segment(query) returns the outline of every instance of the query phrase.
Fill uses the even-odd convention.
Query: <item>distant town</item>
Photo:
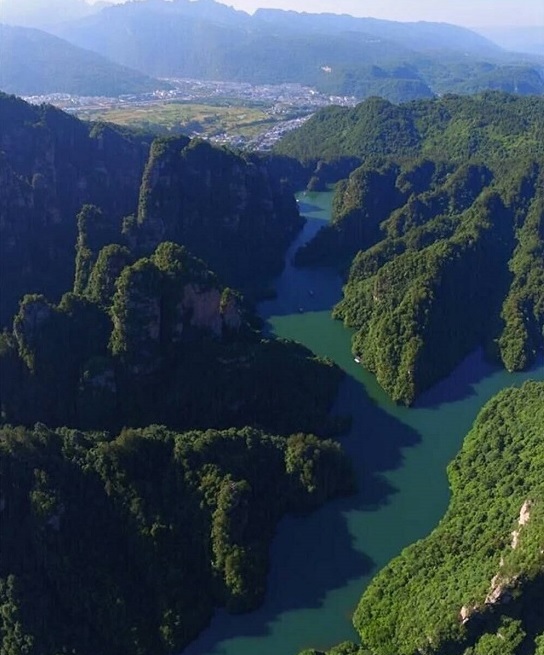
[[[35,104],[48,103],[87,120],[108,120],[115,123],[120,110],[137,110],[153,112],[154,108],[179,103],[185,105],[207,105],[227,107],[244,107],[259,108],[264,114],[264,119],[259,120],[260,128],[254,129],[250,135],[244,134],[244,130],[237,130],[235,124],[225,131],[211,130],[204,126],[188,122],[186,132],[183,123],[179,123],[178,132],[185,131],[189,136],[209,138],[212,142],[230,145],[238,148],[268,150],[287,132],[298,127],[320,108],[332,105],[353,106],[358,102],[355,97],[326,95],[302,84],[256,85],[240,82],[228,82],[188,79],[166,79],[172,88],[168,90],[159,90],[149,93],[124,95],[116,97],[88,96],[78,96],[58,93],[24,97],[26,101]],[[137,126],[136,122],[122,121]],[[147,120],[146,125],[153,124],[152,120]]]

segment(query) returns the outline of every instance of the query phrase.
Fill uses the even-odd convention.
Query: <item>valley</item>
[[[444,23],[441,5],[402,21],[339,14],[339,4],[322,14],[259,7],[251,13],[210,0],[147,0],[89,5],[86,0],[51,0],[45,12],[39,0],[0,0],[0,140],[0,655],[544,655],[544,66],[538,29],[489,29],[511,43],[527,42],[527,52],[510,51],[461,23]],[[518,0],[509,20],[520,22],[530,0]]]

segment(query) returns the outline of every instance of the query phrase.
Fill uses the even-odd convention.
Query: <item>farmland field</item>
[[[79,117],[94,121],[102,120],[136,128],[140,128],[163,134],[186,134],[190,136],[202,136],[214,138],[229,135],[236,135],[249,140],[270,129],[275,124],[286,119],[285,114],[274,115],[262,108],[256,107],[234,106],[227,103],[213,104],[189,104],[176,102],[167,104],[156,104],[109,108],[87,109],[78,113]]]

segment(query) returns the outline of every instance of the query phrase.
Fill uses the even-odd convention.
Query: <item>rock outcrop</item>
[[[144,252],[154,249],[159,242],[166,240],[182,244],[198,257],[202,258],[228,284],[248,288],[260,277],[277,273],[282,268],[284,249],[303,223],[289,185],[270,173],[265,160],[245,158],[223,148],[214,147],[202,141],[177,138],[173,139],[159,139],[154,142],[142,181],[137,222],[132,224],[128,230],[132,245]]]

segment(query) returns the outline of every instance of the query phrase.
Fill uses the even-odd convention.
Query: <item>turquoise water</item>
[[[347,639],[358,640],[350,619],[363,590],[374,574],[407,545],[429,533],[442,517],[449,500],[446,466],[459,450],[463,439],[482,405],[502,388],[531,379],[544,380],[544,363],[525,374],[510,374],[486,363],[478,352],[467,359],[450,376],[427,393],[410,409],[393,405],[371,375],[354,362],[350,347],[350,332],[330,317],[330,308],[341,296],[341,281],[333,270],[296,270],[289,261],[300,244],[308,241],[330,216],[331,193],[307,194],[300,197],[301,210],[310,219],[288,254],[286,268],[276,284],[278,299],[261,304],[260,312],[272,333],[299,341],[319,355],[331,357],[347,374],[338,397],[336,411],[353,416],[352,430],[341,440],[356,469],[360,492],[356,496],[331,502],[310,516],[283,519],[271,550],[271,564],[266,601],[261,609],[250,614],[232,617],[221,611],[200,638],[184,651],[184,655],[292,655],[307,647],[325,649]]]

